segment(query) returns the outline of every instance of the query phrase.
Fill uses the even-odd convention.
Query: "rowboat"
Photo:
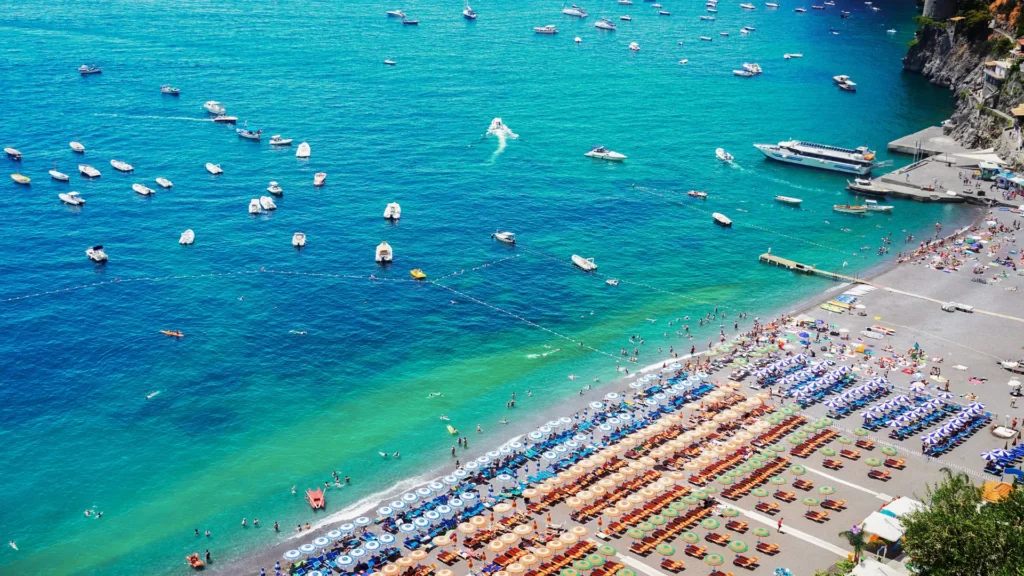
[[[715,223],[721,226],[726,227],[732,227],[732,220],[720,213],[717,212],[712,214]]]
[[[867,215],[867,206],[858,206],[847,204],[842,205],[834,205],[833,210],[840,213],[863,216]]]
[[[775,200],[781,203],[792,205],[800,205],[803,199],[798,198],[779,195],[775,196]]]

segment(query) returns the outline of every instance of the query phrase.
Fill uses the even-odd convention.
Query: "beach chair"
[[[861,439],[856,442],[856,446],[861,449],[868,450],[873,450],[875,444],[874,440],[866,439]]]
[[[755,509],[763,513],[767,514],[772,515],[778,512],[780,508],[778,503],[770,502],[761,502],[756,505]]]
[[[726,572],[715,569],[713,572],[711,572],[710,576],[736,576],[731,572]]]
[[[829,469],[837,470],[843,467],[843,463],[841,460],[831,459],[826,458],[823,462],[823,466]]]
[[[667,571],[673,573],[677,573],[681,572],[684,568],[685,563],[681,561],[677,561],[666,558],[661,562],[661,567]]]
[[[813,481],[810,481],[802,479],[798,479],[793,481],[792,485],[796,488],[806,491],[813,489],[814,485]]]
[[[875,479],[883,481],[888,481],[891,475],[889,471],[885,470],[885,471],[873,469],[868,473],[868,477]]]
[[[748,524],[744,521],[733,520],[726,523],[726,528],[737,532],[742,534],[748,530]]]
[[[756,548],[758,551],[768,555],[773,555],[779,553],[779,547],[777,544],[762,542],[757,542]]]
[[[905,468],[905,459],[901,458],[887,458],[884,462],[884,466],[896,469],[901,470]]]
[[[734,565],[745,568],[750,569],[754,569],[758,564],[758,557],[754,556],[749,557],[741,555],[737,555],[733,561]]]
[[[840,456],[848,459],[855,460],[859,459],[860,455],[859,450],[844,449],[840,451]]]
[[[822,507],[830,510],[837,511],[841,511],[845,509],[846,500],[834,501],[836,500],[825,499],[821,504]]]
[[[732,538],[727,534],[720,534],[713,532],[707,534],[705,539],[708,541],[718,545],[723,546],[727,545]]]
[[[829,512],[821,512],[814,510],[810,510],[805,513],[805,517],[815,522],[819,523],[823,523],[830,518],[828,518]]]
[[[788,503],[796,500],[796,495],[792,492],[777,490],[774,494],[775,498],[783,501]]]
[[[685,554],[698,559],[703,559],[705,555],[706,557],[707,551],[706,547],[691,544],[686,547],[684,551]]]

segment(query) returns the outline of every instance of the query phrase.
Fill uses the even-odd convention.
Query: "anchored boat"
[[[798,198],[778,195],[774,199],[781,203],[792,205],[799,205],[802,203],[802,199]]]
[[[725,227],[732,227],[732,220],[720,213],[715,213],[711,214],[716,224]]]
[[[572,263],[584,271],[588,272],[595,271],[598,267],[594,262],[594,258],[585,258],[574,253],[571,257]]]

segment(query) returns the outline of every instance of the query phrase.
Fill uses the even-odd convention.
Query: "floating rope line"
[[[522,254],[517,254],[515,255],[502,258],[479,265],[469,269],[464,269],[442,276],[435,278],[434,281],[442,280],[454,276],[462,276],[470,272],[493,266],[508,261],[516,259],[522,256]]]
[[[225,277],[253,274],[259,274],[260,270],[246,270],[246,271],[211,273],[192,275],[174,275],[159,277],[143,277],[121,278],[73,286],[3,299],[0,302],[10,302],[35,298],[45,296],[72,292],[84,289],[114,284],[123,284],[137,282],[159,282],[173,280],[185,280],[202,278]]]
[[[277,270],[267,270],[261,269],[261,273],[281,275],[305,277],[324,278],[342,279],[365,280],[387,282],[419,283],[420,281],[409,278],[398,278],[378,277],[371,275],[354,275],[327,273],[301,272],[297,271]]]

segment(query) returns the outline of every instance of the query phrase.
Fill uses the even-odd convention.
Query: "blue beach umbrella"
[[[399,525],[399,529],[401,532],[408,533],[416,532],[417,530],[416,526],[411,523],[404,523]]]
[[[349,556],[356,559],[361,558],[367,555],[367,551],[363,548],[356,548],[349,551]]]
[[[611,393],[606,394],[605,399],[609,400],[610,401],[615,401],[620,399],[620,395],[618,393],[614,392],[609,392]]]
[[[403,502],[412,503],[416,502],[420,498],[414,493],[409,493],[403,494],[401,498]]]
[[[612,430],[612,426],[609,424],[605,423],[598,426],[599,429],[606,432],[610,432]]]
[[[427,486],[431,491],[440,493],[445,490],[445,486],[442,482],[436,481],[431,481]]]
[[[639,380],[641,381],[636,381],[629,383],[629,387],[633,389],[642,389],[646,383],[646,380]]]
[[[415,493],[417,497],[424,498],[429,498],[433,493],[431,489],[426,487],[421,487],[416,489]]]
[[[471,472],[478,470],[480,466],[476,461],[470,461],[465,464],[464,467],[465,470]]]
[[[603,408],[604,404],[600,402],[596,401],[590,403],[589,407],[595,410],[599,410]]]
[[[371,519],[365,516],[361,516],[356,518],[353,522],[357,527],[365,527],[371,523]]]
[[[503,446],[498,451],[500,455],[508,455],[512,454],[512,449],[508,446]]]
[[[324,576],[324,575],[321,571],[317,570],[313,570],[313,571],[307,573],[307,576]]]
[[[627,422],[633,419],[633,415],[628,413],[620,413],[618,416],[619,420],[623,422]]]
[[[656,401],[662,402],[666,401],[668,398],[667,394],[663,393],[664,392],[661,392],[654,394],[653,397]]]
[[[363,547],[366,551],[372,552],[378,550],[381,546],[381,542],[374,540],[372,540],[365,543]]]
[[[440,519],[442,515],[438,511],[434,510],[430,510],[425,512],[423,516],[425,518],[430,522],[434,522]]]
[[[568,425],[572,424],[572,419],[567,417],[562,416],[564,417],[559,418],[558,422],[563,425]]]
[[[448,505],[452,507],[453,509],[462,508],[465,504],[462,499],[456,498],[449,500]]]
[[[377,508],[377,512],[378,516],[385,518],[389,517],[395,513],[393,508],[385,506],[378,509]]]
[[[458,484],[459,480],[453,475],[449,475],[444,477],[443,476],[443,480],[444,484],[451,486],[457,484]]]
[[[561,455],[565,455],[568,451],[567,447],[563,445],[558,445],[553,448],[553,450]]]
[[[339,530],[331,530],[325,535],[329,538],[333,540],[337,540],[337,539],[341,538],[342,534]]]
[[[421,516],[413,519],[413,525],[417,528],[421,529],[429,527],[430,523],[427,519]]]
[[[478,499],[478,495],[473,492],[467,492],[461,495],[462,499],[465,503],[470,504],[474,502]]]
[[[486,456],[492,459],[496,459],[501,457],[501,452],[497,450],[487,451]]]
[[[539,441],[543,439],[545,435],[538,430],[534,430],[528,434],[528,438],[533,441]]]
[[[513,480],[512,476],[508,474],[501,474],[496,477],[496,478],[499,482],[506,483],[511,483]]]
[[[309,543],[300,546],[299,549],[302,553],[308,554],[314,552],[316,549],[316,545]]]
[[[293,550],[289,550],[284,553],[283,557],[287,560],[292,561],[296,560],[300,558],[302,554],[299,550]]]
[[[354,558],[349,555],[343,555],[336,558],[335,562],[338,566],[342,567],[346,567],[351,566],[355,564]]]
[[[330,544],[330,540],[327,538],[322,536],[313,540],[313,545],[317,547],[322,547],[326,546]]]
[[[406,506],[404,502],[400,500],[396,500],[396,501],[391,502],[389,506],[394,510],[397,511],[404,509]]]
[[[460,469],[455,470],[452,475],[456,478],[462,480],[460,479],[464,479],[468,476],[468,472],[464,469],[460,468]]]
[[[545,451],[542,456],[547,460],[554,461],[559,459],[559,455],[556,452],[552,451]]]
[[[648,405],[649,406],[656,406],[658,405],[658,401],[652,398],[648,398],[644,400],[644,404]]]
[[[525,446],[519,441],[513,441],[508,444],[508,445],[510,449],[517,450],[521,449]]]
[[[576,441],[582,443],[589,442],[590,438],[587,434],[581,433],[580,434],[576,434],[572,439]]]
[[[484,465],[490,462],[490,457],[484,455],[477,458],[476,462],[481,465]]]
[[[446,516],[452,513],[452,508],[448,505],[444,504],[437,506],[436,510],[441,516]]]
[[[350,523],[345,523],[337,527],[339,531],[344,534],[348,534],[353,532],[355,528],[354,524]]]
[[[617,417],[613,416],[613,417],[608,418],[607,423],[613,426],[620,424],[622,421]]]
[[[391,534],[387,533],[383,533],[378,537],[378,541],[385,545],[392,544],[396,541],[396,537]]]
[[[553,429],[550,425],[546,425],[539,427],[538,430],[539,431],[546,435],[551,433]],[[557,426],[557,421],[555,423]]]

